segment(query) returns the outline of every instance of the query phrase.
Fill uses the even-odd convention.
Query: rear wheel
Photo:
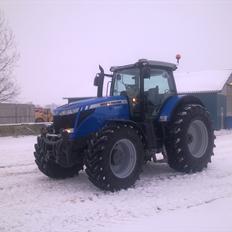
[[[140,137],[137,131],[132,127],[125,125],[116,124],[107,126],[90,141],[89,145],[88,152],[85,159],[86,172],[91,182],[98,187],[104,190],[115,191],[122,189],[125,189],[133,185],[138,178],[141,171],[142,166],[143,162],[143,145]]]
[[[205,108],[200,105],[186,105],[178,110],[172,122],[168,129],[168,138],[166,142],[166,149],[168,158],[168,162],[170,167],[178,171],[185,172],[195,172],[200,171],[207,166],[208,163],[211,162],[211,156],[213,155],[214,139],[215,137],[213,131],[212,126],[209,115]]]

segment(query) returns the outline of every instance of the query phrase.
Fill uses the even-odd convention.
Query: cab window
[[[169,74],[166,70],[156,69],[151,69],[150,74],[150,76],[144,79],[144,91],[146,99],[147,107],[148,114],[155,115],[157,114],[165,99],[172,94],[173,94],[174,88],[174,84],[172,83],[172,79]]]
[[[140,92],[140,88],[139,77],[140,73],[138,68],[134,68],[130,69],[126,69],[118,71],[114,73],[114,82],[112,94],[113,96],[117,96],[124,95],[129,97],[130,98],[136,97],[139,93]]]

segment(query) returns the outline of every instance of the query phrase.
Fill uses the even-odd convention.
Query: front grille
[[[53,122],[54,128],[56,133],[60,133],[59,132],[61,128],[63,129],[68,128],[73,128],[74,126],[77,114],[75,113],[76,114],[64,115],[55,115],[53,119],[54,124]]]

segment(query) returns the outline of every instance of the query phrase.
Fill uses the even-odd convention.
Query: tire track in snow
[[[35,173],[37,173],[37,170],[32,170],[34,171],[27,171],[17,172],[13,172],[5,173],[4,175],[0,175],[0,178],[3,177],[17,176],[22,175],[27,175]]]
[[[35,163],[27,163],[25,164],[18,164],[8,165],[0,166],[0,178],[5,177],[15,176],[24,175],[32,174],[37,172],[37,169],[31,170],[34,165],[35,167]],[[25,171],[25,167],[30,167],[29,168],[29,169],[27,168]]]
[[[166,210],[171,211],[173,211],[185,208],[187,209],[194,208],[208,204],[209,204],[218,200],[224,199],[227,198],[231,198],[232,196],[232,192],[229,194],[223,195],[218,197],[206,200],[199,203],[188,205],[184,207],[179,207],[166,209]],[[159,209],[160,213],[162,209],[160,207],[157,211],[157,213]]]
[[[21,167],[35,165],[34,161],[33,163],[21,164],[8,165],[0,166],[0,169],[9,168]]]

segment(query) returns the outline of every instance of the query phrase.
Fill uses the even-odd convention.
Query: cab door
[[[158,114],[161,107],[166,99],[176,93],[176,89],[175,84],[173,78],[172,72],[171,72],[167,70],[155,68],[151,68],[150,70],[150,74],[144,78],[144,92],[145,116],[151,118],[149,117],[155,118]]]

